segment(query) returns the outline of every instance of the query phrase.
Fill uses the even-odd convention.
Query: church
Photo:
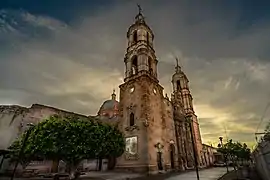
[[[170,98],[163,93],[163,87],[159,84],[157,67],[158,63],[154,47],[154,33],[147,24],[141,10],[135,18],[135,22],[129,27],[127,34],[128,45],[124,59],[125,68],[124,83],[119,86],[120,90],[119,103],[115,99],[115,93],[112,94],[112,99],[104,102],[98,113],[99,117],[106,117],[110,119],[117,118],[118,124],[118,128],[124,133],[126,140],[126,151],[123,156],[117,159],[116,167],[141,171],[156,171],[177,169],[184,170],[194,167],[194,158],[192,140],[193,135],[195,145],[195,149],[199,165],[202,165],[202,143],[198,121],[193,108],[192,97],[188,84],[189,82],[187,77],[177,62],[174,73],[172,76],[172,84],[173,92]],[[192,124],[192,135],[189,124]]]
[[[116,125],[124,134],[126,142],[126,149],[124,153],[121,157],[117,158],[114,164],[116,169],[125,169],[140,172],[151,172],[192,169],[195,164],[195,159],[198,159],[198,166],[203,166],[206,160],[203,154],[203,147],[198,120],[193,108],[192,96],[189,87],[189,80],[179,65],[177,59],[175,70],[172,74],[172,85],[173,91],[170,98],[163,93],[164,88],[159,83],[157,67],[158,67],[158,60],[155,54],[154,43],[154,34],[151,28],[147,24],[141,11],[141,9],[135,18],[134,22],[129,28],[127,32],[127,47],[123,62],[125,67],[124,82],[119,86],[120,90],[119,103],[116,99],[116,95],[114,90],[111,99],[104,102],[97,113],[97,117],[102,121],[107,123]],[[1,124],[5,124],[9,127],[14,126],[11,130],[14,134],[6,146],[12,142],[27,122],[36,123],[49,116],[55,114],[67,115],[73,113],[48,106],[35,104],[29,108],[18,106],[0,106]],[[87,117],[85,115],[76,114],[79,116]]]

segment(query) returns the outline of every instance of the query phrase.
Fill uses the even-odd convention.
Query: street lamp
[[[160,143],[158,141],[158,143],[154,145],[157,151],[158,155],[158,168],[159,170],[163,170],[162,161],[162,149],[165,147]]]
[[[224,156],[225,160],[224,158],[225,162],[226,167],[228,173],[229,172],[228,165],[227,161],[228,155],[226,155]],[[223,145],[223,137],[219,137],[220,142],[219,147],[223,147],[221,148],[225,147]]]
[[[197,180],[201,179],[199,177],[198,162],[197,156],[196,152],[197,152],[194,140],[194,136],[192,135],[194,135],[192,125],[192,121],[190,116],[186,116],[187,122],[188,123],[190,128],[191,138],[192,143],[193,151],[194,156],[195,164],[197,179]]]
[[[14,167],[13,174],[12,172],[11,180],[13,180],[17,167],[19,163],[19,161],[23,154],[23,151],[25,147],[27,141],[31,132],[33,127],[34,127],[34,124],[32,123],[27,123],[27,126],[31,127],[27,130],[26,129],[26,134],[24,139],[23,140],[22,146],[19,153],[18,158]]]

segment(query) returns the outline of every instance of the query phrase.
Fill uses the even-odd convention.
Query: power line
[[[270,102],[268,102],[268,104],[266,106],[262,116],[258,125],[256,129],[255,134],[258,133],[259,128],[261,125],[264,119],[266,113],[270,105]]]

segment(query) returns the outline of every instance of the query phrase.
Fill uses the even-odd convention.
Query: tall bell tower
[[[164,169],[168,156],[167,150],[170,146],[168,137],[164,129],[166,125],[164,111],[164,104],[163,87],[159,84],[157,70],[158,61],[156,57],[153,43],[154,39],[154,35],[152,30],[146,23],[145,18],[140,7],[139,5],[139,12],[135,18],[135,22],[130,26],[127,32],[127,48],[124,60],[125,66],[125,74],[124,83],[119,86],[120,90],[120,102],[119,107],[121,120],[119,128],[124,134],[126,141],[126,151],[117,161],[117,168],[130,169],[134,171],[145,172],[152,172]],[[175,142],[174,135],[170,134],[171,140]]]
[[[189,118],[185,118],[191,121],[192,126],[193,130],[193,134],[197,152],[198,159],[200,164],[202,163],[201,157],[202,147],[202,143],[199,125],[197,117],[193,108],[193,100],[189,87],[189,81],[186,75],[182,70],[178,63],[178,59],[176,59],[177,63],[176,67],[176,71],[172,78],[173,89],[173,93],[176,101],[177,100],[181,102],[177,103],[182,105],[185,115]],[[188,148],[193,149],[189,147],[187,147],[191,145],[186,145],[187,146],[184,148]],[[191,160],[189,160],[190,164]]]
[[[128,44],[127,53],[126,51],[124,63],[125,61],[125,79],[124,81],[126,82],[136,77],[146,74],[150,77],[156,80],[157,80],[157,61],[153,45],[154,35],[152,31],[145,21],[145,17],[142,14],[141,8],[139,8],[139,12],[137,16],[135,18],[135,23],[129,27],[127,34]]]

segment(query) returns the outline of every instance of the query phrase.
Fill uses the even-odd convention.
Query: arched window
[[[149,73],[152,74],[153,74],[152,61],[153,60],[149,57],[148,56],[148,61]]]
[[[138,70],[138,61],[137,56],[134,56],[132,59],[132,75],[133,75],[137,74]]]
[[[181,88],[180,84],[180,80],[177,80],[176,85],[177,83],[177,90],[180,90],[180,86]]]
[[[129,124],[130,126],[134,126],[135,124],[134,113],[131,113],[130,115]]]
[[[135,30],[133,34],[133,41],[136,42],[137,42],[138,38],[137,40],[137,30]]]

